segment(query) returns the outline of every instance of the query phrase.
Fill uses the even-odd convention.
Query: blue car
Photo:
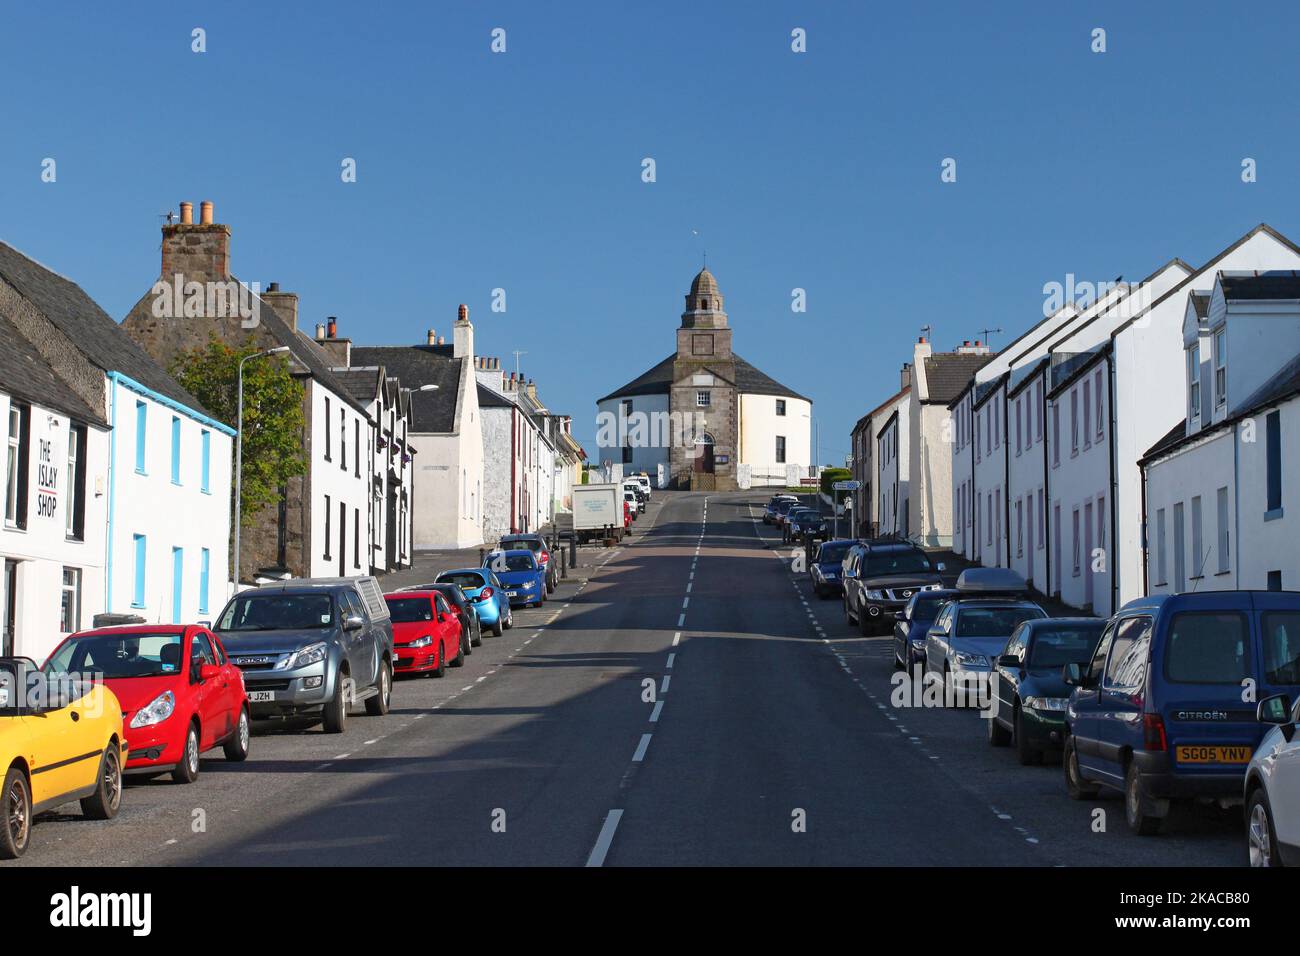
[[[546,602],[546,568],[537,559],[533,552],[526,549],[492,551],[485,556],[483,567],[492,571],[504,586],[511,607],[540,606]]]
[[[483,628],[490,628],[495,636],[500,636],[513,625],[507,589],[489,568],[468,568],[442,572],[437,576],[436,583],[448,583],[458,585],[469,599],[477,614]]]
[[[1108,622],[1089,664],[1065,664],[1062,675],[1073,688],[1067,705],[1063,764],[1068,792],[1074,799],[1090,799],[1102,786],[1123,792],[1127,823],[1136,834],[1158,833],[1172,800],[1201,797],[1236,803],[1242,800],[1246,768],[1267,727],[1256,720],[1256,702],[1277,694],[1300,695],[1300,592],[1210,591],[1146,597],[1129,602]]]
[[[930,627],[945,604],[959,595],[955,589],[939,589],[915,592],[903,609],[895,612],[894,640],[893,644],[895,669],[906,669],[910,674],[916,667],[924,664],[926,655],[926,637]]]
[[[855,541],[851,539],[829,541],[821,543],[813,560],[810,564],[808,570],[815,591],[818,597],[823,599],[842,592],[841,567],[843,559]]]

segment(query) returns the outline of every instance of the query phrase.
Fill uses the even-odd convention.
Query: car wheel
[[[242,706],[235,731],[225,743],[223,748],[225,757],[228,761],[241,762],[248,757],[250,746],[250,721],[247,708]]]
[[[859,608],[857,614],[858,626],[860,634],[864,636],[870,636],[874,631],[874,626],[864,608]]]
[[[1072,735],[1068,735],[1065,741],[1062,761],[1064,770],[1067,791],[1070,797],[1075,800],[1081,800],[1093,798],[1098,794],[1098,785],[1088,783],[1082,778],[1078,762],[1075,739]]]
[[[445,678],[447,665],[445,648],[440,640],[435,652],[436,656],[436,666],[428,672],[433,678]]]
[[[1271,808],[1264,789],[1260,786],[1252,794],[1247,806],[1248,840],[1249,863],[1251,867],[1281,867],[1283,864],[1276,850],[1277,842],[1271,814]]]
[[[556,582],[552,579],[548,578],[546,585],[546,592],[549,594],[554,592],[556,588]]]
[[[1147,836],[1158,833],[1163,822],[1163,812],[1158,815],[1152,812],[1156,808],[1152,805],[1163,801],[1155,801],[1144,793],[1141,786],[1140,777],[1136,763],[1131,761],[1127,770],[1125,780],[1125,812],[1126,820],[1131,830],[1138,835]]]
[[[469,652],[469,642],[463,631],[462,631],[458,647],[458,654],[449,662],[449,666],[455,668],[462,667],[465,662],[465,658]]]
[[[1043,760],[1043,752],[1031,743],[1025,730],[1023,715],[1021,708],[1017,705],[1014,714],[1014,742],[1019,763],[1026,766],[1040,764]]]
[[[1008,746],[1011,741],[1011,732],[1007,731],[998,721],[995,717],[990,717],[986,719],[987,723],[987,736],[990,746],[999,748]]]
[[[4,815],[0,832],[0,859],[15,859],[23,855],[29,845],[32,816],[31,794],[25,774],[17,766],[8,770],[4,781],[3,796],[0,806]]]
[[[182,784],[191,784],[198,778],[200,767],[200,756],[199,727],[192,721],[187,730],[180,762],[172,773],[172,777],[175,782]]]
[[[472,628],[471,639],[471,647],[480,647],[483,639],[481,622],[476,621]]]
[[[334,693],[331,699],[322,710],[322,719],[325,732],[331,734],[343,733],[346,727],[347,713],[347,703],[344,685],[348,675],[340,670],[335,676],[334,687]]]
[[[846,625],[851,627],[855,625],[856,622],[850,608],[850,604],[846,594],[843,599],[843,607]]]
[[[896,671],[906,669],[906,664],[899,657],[897,640],[893,644],[892,659],[893,669]]]
[[[513,622],[512,609],[508,608],[506,614],[504,626],[507,631],[513,627]]]
[[[94,794],[79,801],[82,811],[87,818],[98,820],[106,820],[115,817],[119,809],[122,791],[122,770],[119,744],[113,740],[104,753],[100,763],[98,783]]]
[[[392,680],[391,668],[387,661],[381,662],[379,677],[377,684],[378,693],[366,699],[365,706],[367,714],[371,716],[383,716],[389,712],[391,702]]]
[[[504,628],[500,616],[491,626],[492,633],[494,637],[501,637],[504,633]]]

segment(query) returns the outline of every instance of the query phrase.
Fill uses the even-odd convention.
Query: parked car
[[[390,706],[394,658],[392,625],[387,605],[375,577],[345,578],[299,579],[269,584],[235,594],[218,617],[217,634],[244,676],[252,718],[320,714],[326,733],[343,733],[350,704],[363,701],[368,715],[386,715]]]
[[[947,702],[960,692],[966,695],[966,702],[987,700],[993,663],[1003,651],[1011,635],[1023,621],[1047,617],[1046,612],[1035,602],[1019,595],[1025,592],[1025,582],[1016,572],[1001,568],[971,568],[962,572],[956,583],[956,594],[940,611],[927,633],[925,671],[942,677]]]
[[[842,591],[840,574],[843,560],[848,550],[855,542],[849,539],[843,540],[826,541],[820,544],[812,560],[808,565],[808,570],[816,595],[823,599]]]
[[[773,516],[773,523],[779,527],[783,526],[787,514],[792,508],[801,506],[799,499],[792,496],[784,499],[777,501]]]
[[[815,514],[814,510],[802,504],[797,504],[787,510],[781,521],[782,537],[783,543],[788,543],[794,540],[793,531],[793,526],[801,516]]]
[[[391,592],[384,596],[392,621],[396,673],[422,673],[441,678],[445,675],[447,666],[458,667],[463,665],[468,646],[460,615],[448,602],[442,592],[433,589]]]
[[[798,499],[795,495],[775,495],[770,499],[765,508],[762,520],[764,524],[770,525],[777,522],[778,505],[783,502],[797,503]]]
[[[545,572],[531,551],[522,550],[494,551],[485,556],[484,567],[491,569],[506,588],[506,593],[512,607],[533,605],[540,606],[546,602]]]
[[[1106,622],[1102,619],[1086,617],[1027,619],[1016,628],[996,661],[993,677],[993,713],[987,720],[988,738],[992,747],[1015,745],[1019,762],[1024,765],[1042,762],[1044,752],[1059,750],[1063,742],[1065,727],[1065,711],[1071,688],[1063,679],[1063,668],[1072,662],[1084,667],[1092,658]]]
[[[499,550],[515,550],[525,548],[533,552],[538,561],[546,571],[547,593],[553,593],[559,582],[558,561],[553,560],[549,547],[541,534],[535,533],[503,535],[498,544]]]
[[[500,636],[513,625],[511,609],[505,587],[489,568],[466,568],[442,572],[437,576],[436,584],[453,584],[460,587],[472,604],[481,629],[489,626],[495,636]]]
[[[201,754],[221,746],[227,760],[239,762],[247,758],[250,745],[250,715],[242,673],[229,659],[220,640],[205,627],[175,623],[171,625],[135,625],[97,629],[72,634],[56,647],[42,668],[48,676],[99,673],[119,701],[128,751],[124,767],[127,774],[157,774],[170,771],[175,782],[189,784],[198,778]]]
[[[1252,758],[1245,775],[1244,795],[1248,858],[1251,867],[1300,866],[1300,741],[1296,741],[1296,729],[1300,716],[1300,700],[1293,705],[1287,694],[1276,694],[1260,700],[1257,706],[1257,720],[1269,727]]]
[[[4,773],[0,799],[0,858],[15,859],[27,851],[35,815],[79,799],[82,812],[89,819],[106,820],[117,815],[122,793],[122,766],[127,747],[120,704],[111,689],[104,684],[85,679],[51,681],[29,658],[0,657],[0,766]]]
[[[875,630],[888,628],[894,621],[894,612],[902,609],[914,593],[923,590],[938,590],[944,586],[939,572],[945,570],[942,563],[933,563],[924,550],[910,543],[889,539],[876,539],[857,543],[846,554],[841,570],[846,622],[856,624],[863,635],[869,635]]]
[[[635,480],[641,487],[644,492],[647,501],[650,499],[652,491],[651,482],[649,476],[644,471],[631,476],[632,480]]]
[[[812,508],[796,512],[790,512],[793,516],[788,523],[788,540],[793,541],[815,541],[826,536],[828,531],[828,525],[825,517]]]
[[[622,488],[626,491],[631,491],[635,494],[639,509],[644,510],[649,498],[649,493],[636,478],[626,478],[622,484]]]
[[[634,491],[625,488],[623,491],[623,497],[633,522],[639,517],[639,504],[637,496]]]
[[[915,667],[924,665],[927,632],[944,605],[958,594],[954,589],[927,589],[914,593],[902,610],[895,611],[894,638],[894,661],[896,669],[904,669],[911,673]]]
[[[1243,777],[1265,730],[1256,719],[1256,701],[1279,694],[1300,697],[1300,592],[1211,591],[1146,597],[1127,603],[1108,623],[1090,663],[1066,666],[1066,679],[1074,688],[1066,710],[1065,775],[1070,796],[1084,800],[1102,786],[1124,792],[1127,824],[1138,834],[1154,834],[1159,830],[1173,800],[1196,798],[1232,804],[1242,799]]]

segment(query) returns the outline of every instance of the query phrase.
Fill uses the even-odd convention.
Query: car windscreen
[[[932,571],[933,567],[927,555],[922,551],[901,550],[897,551],[869,552],[866,560],[866,577],[884,575],[919,573],[927,573]]]
[[[502,546],[508,546],[513,549],[527,549],[535,553],[540,551],[543,547],[542,543],[535,539],[520,539],[502,538]]]
[[[504,560],[507,571],[525,571],[537,569],[537,563],[531,554],[529,555],[505,555]]]
[[[102,673],[105,678],[153,677],[174,675],[182,671],[182,633],[130,633],[126,634],[94,634],[68,639],[47,661],[42,669],[51,674]]]
[[[951,596],[931,596],[925,592],[919,592],[914,599],[911,614],[912,620],[928,620],[933,621],[937,616],[941,608],[950,600]]]
[[[823,546],[820,551],[818,559],[819,563],[841,563],[848,552],[852,545],[848,543],[832,545]]]
[[[385,600],[390,612],[392,623],[405,623],[426,622],[434,620],[433,599],[429,597],[413,597],[407,598],[387,597]]]
[[[459,610],[464,608],[467,602],[465,594],[458,586],[450,584],[439,584],[433,589],[442,593],[446,600],[452,604]]]
[[[1044,613],[1040,609],[1029,607],[968,607],[960,609],[955,637],[962,638],[992,637],[1009,636],[1022,621],[1044,617]]]
[[[1071,663],[1087,664],[1092,658],[1103,629],[1104,622],[1099,620],[1096,625],[1083,627],[1076,625],[1065,627],[1040,628],[1034,632],[1028,666],[1037,669],[1057,669]]]
[[[1238,684],[1252,675],[1246,617],[1239,612],[1178,612],[1171,620],[1165,645],[1165,675],[1168,680],[1181,683]]]
[[[479,574],[468,572],[462,573],[450,573],[439,575],[438,582],[454,584],[464,589],[475,589],[483,587],[485,582]]]
[[[1262,614],[1261,625],[1263,641],[1265,680],[1272,684],[1300,684],[1300,611],[1269,611]]]
[[[218,631],[299,630],[323,629],[330,627],[334,621],[333,600],[329,594],[263,594],[251,593],[237,596],[230,604],[219,622]]]

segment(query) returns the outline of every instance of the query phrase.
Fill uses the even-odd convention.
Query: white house
[[[876,533],[882,536],[909,536],[911,532],[908,522],[910,417],[912,408],[910,389],[908,393],[899,398],[876,434],[874,458],[876,463],[877,512],[879,516]]]
[[[1235,589],[1296,589],[1300,582],[1300,501],[1296,501],[1294,476],[1300,468],[1300,274],[1294,271],[1252,272],[1219,271],[1211,292],[1189,295],[1182,326],[1184,419],[1148,451],[1142,460],[1147,542],[1144,566],[1146,588],[1150,593]]]

